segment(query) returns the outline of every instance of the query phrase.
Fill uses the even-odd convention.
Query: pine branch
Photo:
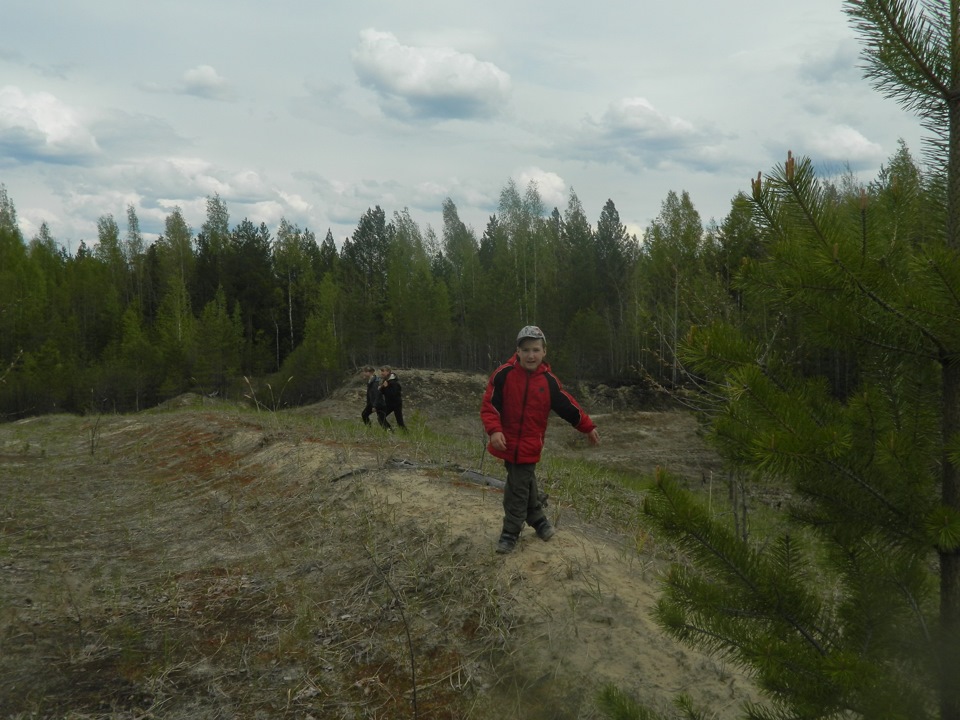
[[[752,576],[745,571],[744,566],[757,565],[761,560],[734,538],[730,538],[704,514],[702,510],[690,500],[681,503],[681,491],[662,472],[659,473],[655,496],[659,502],[645,502],[645,512],[657,519],[663,530],[705,559],[710,558],[714,565],[736,580],[741,588],[747,590],[749,595],[768,603],[770,599],[767,589],[755,582]],[[822,628],[808,628],[798,617],[779,602],[773,602],[772,607],[773,614],[791,627],[806,644],[822,656],[827,656],[827,649],[814,635],[826,636]],[[803,592],[798,588],[793,588],[797,594]]]
[[[940,356],[944,354],[945,344],[934,332],[917,321],[888,301],[872,288],[851,268],[841,259],[838,245],[833,243],[820,223],[824,213],[822,193],[812,174],[812,167],[808,158],[803,158],[798,167],[795,159],[790,152],[778,175],[770,180],[774,188],[780,186],[786,189],[790,198],[797,206],[803,219],[803,226],[810,230],[824,252],[832,254],[832,262],[854,286],[862,296],[868,299],[884,312],[893,316],[925,337],[936,347]],[[773,193],[754,199],[758,203],[765,203]],[[769,209],[765,209],[764,214],[771,218],[777,216]],[[899,351],[898,347],[889,347],[890,350]]]
[[[874,52],[865,51],[862,55],[868,64],[867,76],[873,79],[875,87],[884,94],[929,119],[942,113],[942,106],[928,104],[929,99],[945,101],[954,93],[943,76],[949,66],[943,39],[919,10],[916,2],[909,0],[848,0],[846,12],[855,20],[856,29],[867,39],[867,44]]]

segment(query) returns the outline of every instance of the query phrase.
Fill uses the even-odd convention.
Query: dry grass
[[[579,455],[579,448],[554,447],[559,459],[542,470],[545,485],[568,490],[549,510],[562,530],[588,521],[617,549],[610,554],[581,534],[542,550],[527,539],[508,562],[492,552],[498,501],[481,490],[458,488],[459,466],[477,466],[482,446],[461,410],[446,417],[424,398],[423,412],[441,418],[439,435],[412,412],[411,433],[391,435],[359,426],[352,389],[338,404],[277,414],[188,399],[174,407],[127,417],[46,417],[0,427],[0,718],[398,718],[595,717],[591,694],[598,681],[627,682],[640,661],[624,660],[617,676],[583,678],[608,661],[610,645],[591,650],[583,643],[610,635],[616,623],[642,609],[638,600],[650,579],[658,550],[637,521],[637,498],[609,473],[561,459]],[[423,489],[435,485],[442,494],[413,500],[412,467]],[[665,651],[679,667],[695,662],[672,646]],[[629,632],[650,633],[645,622],[630,620]],[[728,677],[719,677],[714,696],[727,694]]]
[[[487,682],[480,674],[488,656],[501,650],[511,622],[491,589],[490,570],[445,541],[442,526],[397,523],[367,489],[383,467],[367,446],[336,446],[317,439],[267,430],[238,413],[182,411],[169,414],[88,421],[67,417],[44,418],[4,428],[0,516],[0,565],[7,580],[0,592],[0,715],[7,717],[413,717],[414,706],[420,718],[465,717],[464,702],[473,703],[471,690]],[[348,462],[369,469],[364,482],[330,482]],[[97,423],[99,441],[90,453],[91,422]],[[411,664],[410,645],[417,641],[416,665]]]

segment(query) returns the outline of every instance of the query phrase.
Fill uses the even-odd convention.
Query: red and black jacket
[[[551,409],[580,432],[589,433],[596,427],[590,417],[564,389],[547,364],[543,363],[533,372],[526,371],[519,363],[517,355],[499,367],[489,378],[481,406],[481,419],[488,436],[501,431],[506,439],[507,451],[498,451],[488,444],[487,449],[494,456],[515,464],[539,463]]]

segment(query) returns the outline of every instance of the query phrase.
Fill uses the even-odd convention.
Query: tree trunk
[[[940,570],[940,615],[942,652],[940,670],[941,720],[960,720],[960,550],[954,548],[939,550]],[[946,243],[956,253],[960,253],[960,56],[960,9],[957,2],[950,2],[950,44],[953,54],[951,61],[950,95],[946,98],[949,121],[947,173],[947,214]],[[942,441],[945,448],[960,434],[960,365],[955,358],[945,357],[941,359],[942,397]],[[955,512],[960,512],[960,469],[952,462],[945,450],[942,459],[942,479],[941,498],[945,507]]]
[[[295,349],[294,327],[293,320],[293,304],[292,299],[293,287],[291,274],[288,270],[288,319],[290,339],[290,353]]]
[[[940,663],[941,720],[960,720],[960,552],[956,549],[941,549],[939,553],[940,567],[940,616],[942,649]],[[942,367],[942,430],[945,444],[960,431],[960,365],[946,360]],[[960,472],[944,453],[942,460],[942,500],[945,507],[960,513]]]

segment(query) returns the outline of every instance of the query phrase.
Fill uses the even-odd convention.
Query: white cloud
[[[219,173],[210,162],[196,158],[156,158],[154,167],[149,167],[154,177],[160,179],[167,188],[180,190],[177,196],[202,194],[228,196],[230,189],[229,185],[218,177]]]
[[[145,92],[166,94],[189,95],[206,99],[226,101],[236,99],[236,92],[231,83],[219,74],[215,68],[209,65],[203,64],[184,71],[178,83],[170,85],[149,81],[138,82],[138,87]]]
[[[473,55],[444,47],[417,47],[402,45],[392,33],[366,29],[360,33],[360,41],[353,53],[354,69],[359,79],[379,93],[383,110],[393,116],[407,118],[465,119],[494,116],[502,110],[509,97],[510,76],[492,63],[479,60]]]
[[[539,195],[547,212],[551,212],[555,206],[562,211],[566,206],[569,198],[569,193],[566,183],[561,176],[534,166],[520,170],[516,173],[514,178],[521,192],[532,182],[536,184]]]
[[[282,190],[277,190],[278,196],[282,199],[286,206],[293,209],[299,213],[306,214],[312,209],[312,206],[300,195],[296,193],[289,193]]]
[[[112,214],[119,224],[125,224],[127,206],[132,205],[136,208],[141,202],[142,198],[136,193],[110,189],[105,189],[98,184],[71,187],[64,203],[70,214],[88,217],[95,224],[95,219],[103,215]],[[96,231],[86,238],[89,245],[91,239],[96,237]]]
[[[183,199],[219,195],[224,199],[239,202],[254,202],[273,196],[273,191],[267,181],[257,172],[250,169],[230,170],[202,158],[182,156],[168,157],[151,157],[135,158],[101,169],[101,180],[115,185],[134,188],[146,198],[162,197]]]
[[[815,163],[847,163],[854,169],[874,167],[884,160],[884,150],[880,145],[867,139],[858,131],[846,125],[837,125],[823,132],[809,133],[804,146],[810,150],[803,154],[809,154]]]
[[[620,165],[633,172],[643,169],[683,168],[698,170],[715,169],[725,161],[727,154],[721,147],[724,137],[707,132],[686,119],[664,113],[644,97],[626,97],[610,104],[599,120],[589,116],[585,118],[576,134],[570,141],[571,151],[579,160]]]
[[[670,116],[656,109],[645,97],[629,97],[610,104],[599,124],[611,132],[629,133],[645,140],[675,142],[690,138],[696,134],[693,124],[681,118]]]
[[[255,224],[262,222],[269,227],[276,227],[282,218],[287,217],[287,219],[293,221],[284,205],[276,200],[264,200],[262,201],[248,204],[243,207],[244,215],[254,220]]]
[[[28,218],[36,225],[42,219],[58,223],[53,233],[70,235],[75,239],[96,237],[96,219],[102,214],[113,213],[119,223],[126,215],[127,205],[133,205],[138,214],[145,237],[151,239],[163,231],[164,219],[174,207],[180,207],[188,223],[197,229],[206,219],[206,199],[217,194],[227,202],[231,217],[240,220],[251,208],[268,207],[273,218],[275,206],[284,205],[292,218],[299,217],[302,206],[291,191],[289,203],[256,171],[249,169],[229,169],[197,157],[148,157],[126,159],[109,165],[86,169],[82,175],[59,173],[56,183],[50,183],[64,211],[64,218],[73,218],[69,224],[55,213],[32,213]],[[269,219],[249,213],[250,218],[258,224]]]
[[[222,100],[232,99],[235,94],[228,81],[219,74],[216,69],[209,65],[200,65],[186,71],[183,75],[181,88],[184,93],[209,99]]]
[[[145,232],[158,232],[173,202],[196,229],[204,220],[206,196],[217,192],[228,203],[231,221],[271,222],[278,213],[321,234],[330,226],[339,243],[367,209],[378,204],[389,213],[407,207],[418,221],[439,227],[441,201],[450,196],[464,221],[482,233],[507,177],[535,178],[545,203],[564,209],[572,185],[594,221],[607,198],[615,200],[623,222],[642,227],[656,215],[667,191],[687,189],[703,217],[722,217],[752,176],[782,160],[787,149],[833,165],[849,163],[865,175],[875,171],[903,136],[916,150],[921,134],[917,119],[870,89],[854,59],[860,44],[835,0],[809,0],[801,5],[733,0],[720,10],[688,13],[675,3],[621,4],[616,14],[564,0],[547,11],[529,4],[497,0],[481,5],[450,3],[298,3],[293,24],[289,5],[245,3],[242,14],[221,0],[204,3],[188,24],[162,7],[105,0],[91,4],[65,3],[55,16],[43,11],[44,3],[14,3],[3,16],[9,28],[0,56],[0,98],[0,176],[20,210],[21,221],[50,220],[54,236],[73,239],[96,237],[96,217],[109,212],[123,218],[127,198],[133,198]],[[252,29],[262,37],[282,38],[282,51],[262,51],[244,40]],[[59,42],[38,45],[26,29],[43,25]],[[109,48],[89,41],[103,27],[111,28]],[[235,99],[242,88],[243,105],[198,101]],[[763,33],[769,27],[790,28],[783,34]],[[691,38],[681,53],[675,38]]]
[[[52,94],[45,92],[25,93],[18,87],[9,85],[0,88],[0,154],[15,163],[45,162],[60,163],[71,163],[80,162],[99,153],[99,148],[95,137],[82,123],[79,111],[65,104]]]

